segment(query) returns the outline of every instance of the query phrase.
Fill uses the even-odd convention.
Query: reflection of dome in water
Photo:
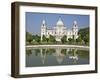
[[[60,65],[62,63],[64,56],[58,55],[60,56],[55,56],[57,57],[57,61]]]
[[[54,55],[56,58],[58,63],[61,64],[63,60],[64,56],[61,52],[61,49],[59,47],[57,50],[56,48],[56,53]]]

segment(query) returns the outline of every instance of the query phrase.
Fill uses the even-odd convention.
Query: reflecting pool
[[[55,47],[56,48],[52,47],[54,48],[50,47],[51,48],[47,47],[39,47],[41,48],[37,47],[38,48],[34,47],[36,48],[26,48],[26,67],[34,67],[38,66],[36,67],[43,66],[54,66],[69,65],[76,65],[89,64],[89,49],[79,48],[69,48]]]

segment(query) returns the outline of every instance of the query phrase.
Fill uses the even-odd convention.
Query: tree
[[[89,41],[89,35],[87,33],[86,36],[85,35],[84,40],[84,41],[86,45]]]
[[[62,44],[63,43],[66,43],[67,41],[67,36],[65,34],[61,39]]]
[[[74,40],[72,38],[68,38],[68,41],[71,42]]]
[[[27,32],[26,33],[26,41],[30,43],[31,43],[31,42],[33,39],[33,37],[31,33]]]
[[[85,35],[86,37],[86,34],[89,34],[89,26],[88,28],[84,28],[79,30],[78,35],[79,33],[82,39],[83,39]]]
[[[40,36],[36,35],[35,37],[35,41],[39,43],[40,43]]]
[[[49,42],[55,42],[56,41],[54,36],[50,35],[49,38]]]
[[[42,38],[43,40],[41,41],[46,42],[47,40],[47,39],[44,34]]]
[[[82,42],[82,39],[80,35],[76,40],[76,42]]]
[[[86,43],[84,44],[89,43],[89,26],[88,28],[80,29],[79,32],[81,39]]]
[[[46,38],[47,43],[49,40],[49,38]]]

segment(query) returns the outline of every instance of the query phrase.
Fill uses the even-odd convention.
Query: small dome
[[[74,24],[77,24],[77,21],[75,19]]]
[[[64,25],[63,21],[62,21],[60,17],[56,25],[60,26],[58,25]]]
[[[44,25],[46,23],[44,19],[42,22]]]

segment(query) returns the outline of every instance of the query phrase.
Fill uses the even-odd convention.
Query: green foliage
[[[44,34],[42,38],[43,40],[41,41],[46,42],[47,40],[47,39]]]
[[[36,35],[35,37],[35,41],[39,43],[40,43],[40,36]]]
[[[33,39],[32,34],[28,32],[26,32],[26,41],[30,43],[31,43],[31,42]]]
[[[86,34],[86,35],[83,40],[84,40],[85,44],[88,44],[89,42],[89,34]]]
[[[62,44],[63,43],[66,43],[67,41],[67,36],[65,34],[61,39]]]
[[[49,37],[49,42],[56,42],[55,37],[51,35]]]
[[[68,38],[68,41],[71,42],[74,40],[72,38]]]
[[[79,34],[81,38],[85,43],[85,44],[89,43],[89,27],[87,28],[81,29],[79,30]]]
[[[34,35],[30,34],[32,33],[26,32],[26,44],[32,44],[37,43],[35,44],[40,43],[40,36],[36,35]]]
[[[76,42],[82,42],[82,39],[80,35],[76,40]]]
[[[49,42],[49,38],[46,38],[46,41]]]

